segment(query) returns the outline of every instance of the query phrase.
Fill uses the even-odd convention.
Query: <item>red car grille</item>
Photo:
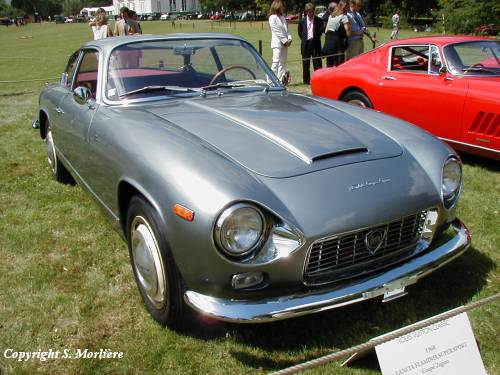
[[[427,211],[423,211],[413,215],[407,216],[389,223],[316,241],[313,245],[306,260],[304,275],[304,282],[309,285],[322,284],[347,278],[354,277],[379,269],[408,257],[412,255],[423,231]],[[371,232],[385,233],[383,240],[378,248],[369,250],[367,246],[367,236]]]
[[[483,135],[496,137],[500,137],[500,114],[488,113],[483,112],[479,112],[476,116],[471,126],[468,131],[474,133]]]

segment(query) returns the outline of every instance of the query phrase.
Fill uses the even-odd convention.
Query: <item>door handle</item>
[[[64,111],[58,107],[55,108],[56,113],[60,115],[64,114]]]
[[[396,80],[396,78],[392,76],[382,76],[381,79],[384,80]]]

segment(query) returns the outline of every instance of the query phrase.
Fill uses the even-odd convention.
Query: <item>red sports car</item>
[[[449,143],[456,149],[500,160],[500,41],[483,37],[449,36],[447,37],[423,37],[390,42],[346,62],[338,67],[317,70],[312,77],[311,86],[314,95],[336,99],[371,108],[399,117],[427,130]]]

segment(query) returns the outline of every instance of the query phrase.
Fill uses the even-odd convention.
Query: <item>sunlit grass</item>
[[[372,301],[326,313],[271,324],[242,326],[202,321],[185,334],[179,334],[158,326],[143,307],[133,279],[126,246],[107,222],[98,207],[79,186],[61,185],[51,179],[46,165],[44,143],[30,126],[37,110],[37,100],[44,81],[29,83],[0,83],[0,299],[0,372],[20,374],[94,374],[99,373],[164,374],[249,374],[269,372],[361,343],[370,338],[458,306],[499,292],[498,261],[500,194],[500,176],[498,163],[479,158],[466,157],[464,169],[465,186],[458,213],[473,232],[474,248],[456,261],[411,288],[408,296],[389,304]],[[92,36],[87,25],[66,25],[44,24],[17,28],[2,28],[0,35],[0,81],[39,79],[56,80],[71,53]],[[473,311],[470,315],[484,362],[490,374],[500,374],[498,348],[499,302]],[[72,348],[108,349],[125,352],[122,360],[58,360],[17,362],[3,358],[5,348],[26,351]],[[215,24],[195,22],[194,31],[239,33],[257,47],[259,39],[263,41],[263,56],[269,62],[270,56],[268,24]],[[368,360],[349,368],[340,368],[337,362],[306,373],[323,374],[380,374],[375,360]],[[289,64],[295,83],[300,82],[301,72],[297,39],[290,49]],[[144,33],[169,33],[174,31],[171,22],[143,22]],[[176,23],[175,32],[193,32],[193,22]],[[308,86],[293,84],[291,90],[309,93]],[[380,30],[377,34],[382,41],[388,39],[389,30]],[[290,25],[295,38],[295,25]]]

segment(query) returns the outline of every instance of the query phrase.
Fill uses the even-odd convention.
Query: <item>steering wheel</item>
[[[484,65],[481,63],[477,63],[473,65],[469,68],[484,68]]]
[[[209,85],[211,85],[215,83],[220,77],[228,71],[230,70],[239,69],[244,70],[249,73],[252,77],[253,79],[257,79],[254,73],[248,68],[244,66],[240,65],[231,65],[224,68],[215,74],[214,76],[209,83]]]

